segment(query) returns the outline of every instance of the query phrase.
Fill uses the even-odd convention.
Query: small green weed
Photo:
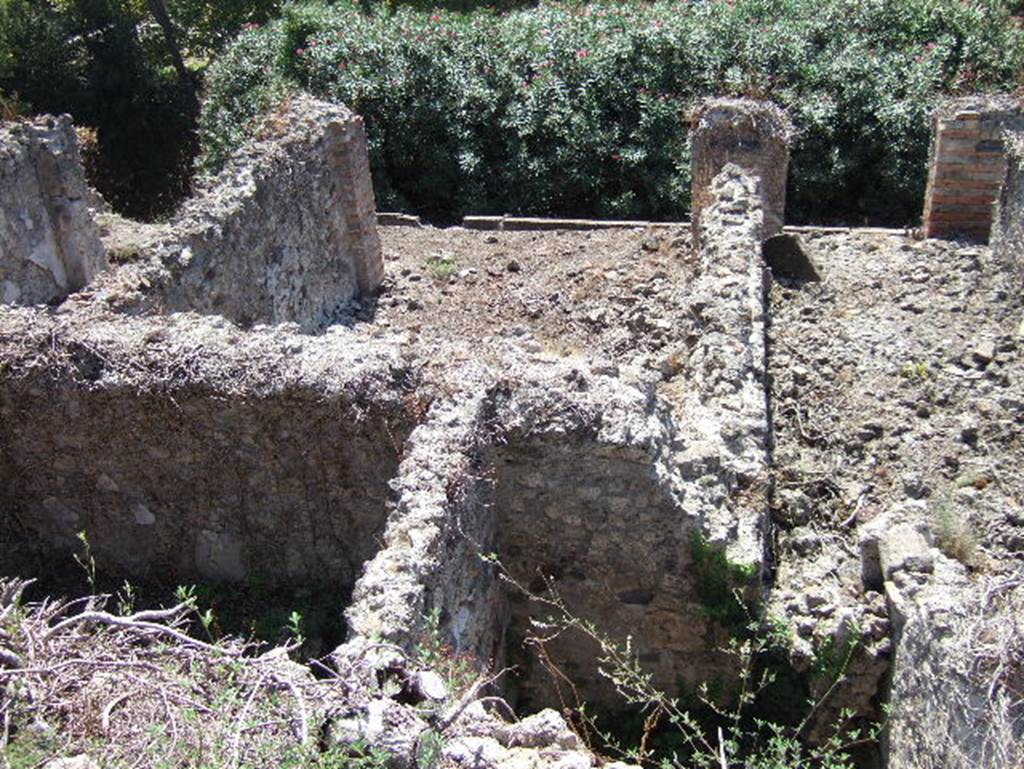
[[[442,251],[437,254],[433,255],[427,259],[427,266],[432,278],[439,281],[447,279],[456,273],[458,266],[453,253],[446,251]]]
[[[900,376],[911,381],[918,382],[923,382],[929,379],[931,374],[927,362],[921,361],[911,361],[904,364],[900,370]]]
[[[87,534],[84,530],[77,533],[77,538],[81,546],[81,552],[73,554],[74,559],[84,572],[92,593],[96,593],[96,563]]]
[[[725,551],[710,544],[700,532],[694,532],[690,539],[690,552],[693,563],[695,588],[706,616],[731,629],[738,630],[745,628],[756,613],[753,608],[742,596],[742,591],[750,585],[757,575],[757,568],[753,565],[731,561]]]
[[[463,691],[473,684],[477,677],[479,667],[476,660],[470,655],[457,653],[445,640],[440,627],[441,617],[441,610],[436,608],[424,616],[426,628],[414,650],[413,660],[419,667],[433,670],[446,681],[450,693],[457,694]]]
[[[970,524],[959,512],[950,492],[942,496],[932,509],[935,532],[936,544],[943,553],[970,567],[977,566],[978,554],[978,542],[974,531]]]

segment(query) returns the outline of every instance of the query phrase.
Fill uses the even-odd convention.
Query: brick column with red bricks
[[[941,238],[963,237],[979,241],[988,241],[992,223],[993,209],[1006,173],[1006,159],[1001,133],[1008,128],[1024,128],[1024,104],[1019,100],[996,97],[969,97],[950,100],[934,113],[929,175],[923,218],[923,230],[926,237]]]

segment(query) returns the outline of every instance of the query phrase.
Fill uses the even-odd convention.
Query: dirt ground
[[[613,358],[619,363],[638,362],[666,345],[672,334],[677,314],[684,311],[684,290],[695,272],[688,228],[537,232],[491,232],[452,228],[448,229],[381,227],[386,277],[380,296],[362,308],[355,320],[370,321],[379,328],[409,333],[428,357],[430,345],[451,342],[464,347],[469,355],[486,358],[486,349],[497,349],[503,339],[514,338],[536,351],[562,355],[582,353]]]
[[[796,286],[774,282],[771,292],[769,355],[775,436],[777,518],[787,529],[779,538],[784,548],[820,530],[852,541],[856,526],[893,506],[911,504],[931,519],[938,536],[960,541],[963,558],[975,569],[1014,569],[1024,561],[1024,495],[1022,427],[1024,420],[1024,304],[1005,274],[991,263],[989,249],[934,240],[916,241],[896,236],[855,235],[805,236],[806,247],[822,268],[823,281]]]

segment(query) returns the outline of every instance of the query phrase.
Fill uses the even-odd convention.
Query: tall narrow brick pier
[[[942,238],[964,237],[987,242],[991,230],[993,209],[1006,173],[1006,159],[1002,136],[1004,129],[1024,129],[1024,103],[1004,97],[966,97],[952,100],[936,109],[933,119],[929,175],[923,218],[923,230],[926,237]]]

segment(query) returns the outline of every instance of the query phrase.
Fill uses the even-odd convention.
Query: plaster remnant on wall
[[[68,115],[44,117],[0,125],[0,289],[0,301],[4,304],[30,304],[54,302],[83,287],[107,266],[107,258],[89,207],[93,196],[86,183],[79,153],[77,138]]]

